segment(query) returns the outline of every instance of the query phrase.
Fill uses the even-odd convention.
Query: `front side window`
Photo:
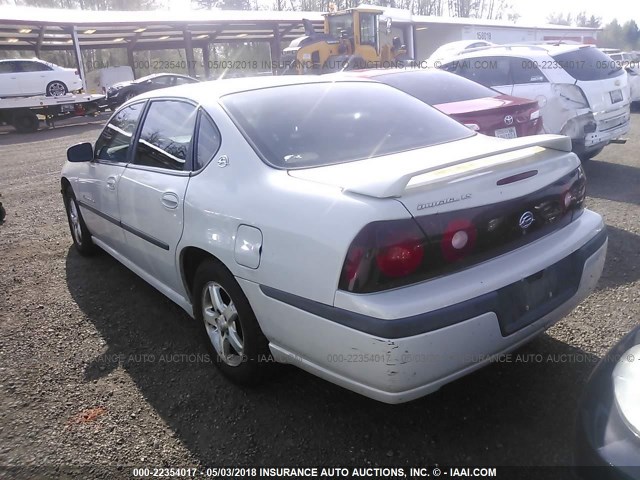
[[[196,107],[188,103],[173,100],[152,101],[144,121],[132,163],[140,165],[180,171],[189,170],[189,159],[197,112]]]
[[[144,107],[145,103],[137,103],[124,108],[116,113],[111,119],[96,142],[95,149],[95,159],[103,160],[126,163],[127,161],[129,149],[139,121],[141,113]]]
[[[377,30],[376,20],[377,16],[372,13],[360,13],[360,43],[363,45],[369,45],[375,47],[377,46],[377,36],[378,28]]]
[[[333,37],[338,38],[347,38],[353,36],[353,20],[351,14],[342,14],[338,15],[328,15],[329,32]]]
[[[511,85],[512,81],[510,75],[510,59],[507,57],[480,57],[478,58],[470,58],[459,61],[457,73],[464,77],[486,86],[489,87],[507,85]]]
[[[291,169],[342,163],[387,155],[452,141],[474,135],[470,130],[444,114],[415,98],[395,88],[376,82],[323,82],[267,88],[236,93],[222,97],[222,102],[233,120],[248,141],[265,162],[278,168]]]

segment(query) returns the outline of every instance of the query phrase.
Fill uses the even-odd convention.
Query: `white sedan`
[[[61,185],[73,241],[81,255],[104,249],[200,321],[204,338],[223,374],[237,382],[254,383],[274,361],[290,363],[337,384],[383,402],[400,403],[423,396],[527,342],[562,318],[592,291],[602,271],[608,242],[601,216],[584,208],[585,177],[568,137],[548,135],[502,140],[477,134],[415,98],[386,85],[367,80],[273,77],[225,80],[159,90],[138,96],[116,111],[94,145],[87,143],[70,147],[62,174]]]
[[[37,59],[2,59],[0,63],[0,97],[13,97],[43,95],[52,96],[58,96],[82,89],[82,81],[77,70],[63,67]]]

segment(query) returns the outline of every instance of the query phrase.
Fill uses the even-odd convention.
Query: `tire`
[[[10,124],[15,128],[17,132],[22,133],[32,133],[37,131],[39,127],[39,120],[37,116],[33,111],[26,109],[21,109],[13,113]]]
[[[267,340],[261,330],[251,307],[241,288],[231,273],[218,261],[211,259],[203,262],[198,268],[195,275],[193,292],[194,304],[194,316],[201,326],[203,339],[218,368],[223,375],[233,382],[242,385],[255,385],[264,380],[269,367],[272,363]]]
[[[4,221],[6,217],[6,211],[1,202],[0,203],[0,223],[1,225]]]
[[[64,95],[68,93],[68,89],[65,83],[61,81],[56,80],[49,83],[46,88],[46,96],[60,96]]]
[[[92,240],[91,235],[84,221],[75,196],[69,185],[64,192],[64,200],[70,231],[76,249],[82,256],[91,256],[96,254],[99,250]]]

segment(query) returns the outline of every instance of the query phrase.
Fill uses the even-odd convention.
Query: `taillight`
[[[424,253],[423,245],[424,237],[419,233],[419,230],[414,232],[399,230],[389,226],[383,226],[379,232],[378,247],[378,252],[376,256],[376,264],[381,273],[391,278],[397,278],[409,275],[415,271],[421,263],[423,259]]]
[[[583,210],[586,190],[586,179],[583,169],[579,167],[551,184],[539,190],[511,200],[459,210],[420,216],[408,219],[374,222],[365,226],[354,239],[346,254],[339,283],[339,289],[355,293],[370,293],[412,284],[467,268],[494,256],[516,249],[564,226],[579,217]],[[504,180],[518,181],[531,177],[531,170],[498,181],[496,186],[500,188]]]
[[[584,204],[586,196],[586,175],[581,165],[577,170],[577,177],[571,185],[564,200],[565,200],[565,207],[568,209],[578,210],[580,211],[584,208]]]
[[[386,289],[401,284],[411,283],[406,280],[419,270],[425,259],[424,253],[427,240],[419,227],[413,219],[404,219],[379,222],[374,222],[365,226],[353,241],[347,253],[343,267],[340,282],[340,289],[357,292],[368,292]]]

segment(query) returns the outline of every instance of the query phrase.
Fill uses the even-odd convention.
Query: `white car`
[[[466,51],[482,47],[486,47],[495,45],[494,43],[483,40],[462,40],[447,43],[442,45],[435,50],[427,60],[427,65],[438,67],[440,62],[444,59],[465,53]]]
[[[64,68],[51,63],[36,59],[2,59],[0,63],[0,97],[14,97],[43,95],[52,96],[58,96],[82,89],[82,81],[77,70],[68,68]]]
[[[630,90],[624,70],[612,63],[611,59],[594,46],[575,44],[543,44],[539,45],[514,45],[489,47],[453,57],[443,62],[442,68],[453,72],[509,95],[538,100],[546,133],[561,134],[571,137],[574,151],[583,159],[591,158],[601,151],[610,141],[618,139],[628,133],[630,117]]]
[[[631,102],[640,102],[640,60],[637,60],[635,55],[630,52],[623,52],[619,50],[603,48],[601,50],[613,60],[617,66],[623,68],[627,71],[629,87],[630,87],[630,98]]]
[[[198,319],[206,342],[223,374],[238,382],[256,382],[273,360],[290,363],[353,391],[392,404],[416,399],[490,362],[493,357],[524,344],[558,321],[591,292],[601,274],[608,244],[602,217],[584,208],[585,177],[567,137],[544,135],[505,140],[477,134],[412,96],[376,81],[287,76],[224,80],[182,86],[145,93],[124,104],[115,112],[95,144],[85,143],[70,147],[62,173],[61,186],[75,248],[84,255],[102,248]]]

